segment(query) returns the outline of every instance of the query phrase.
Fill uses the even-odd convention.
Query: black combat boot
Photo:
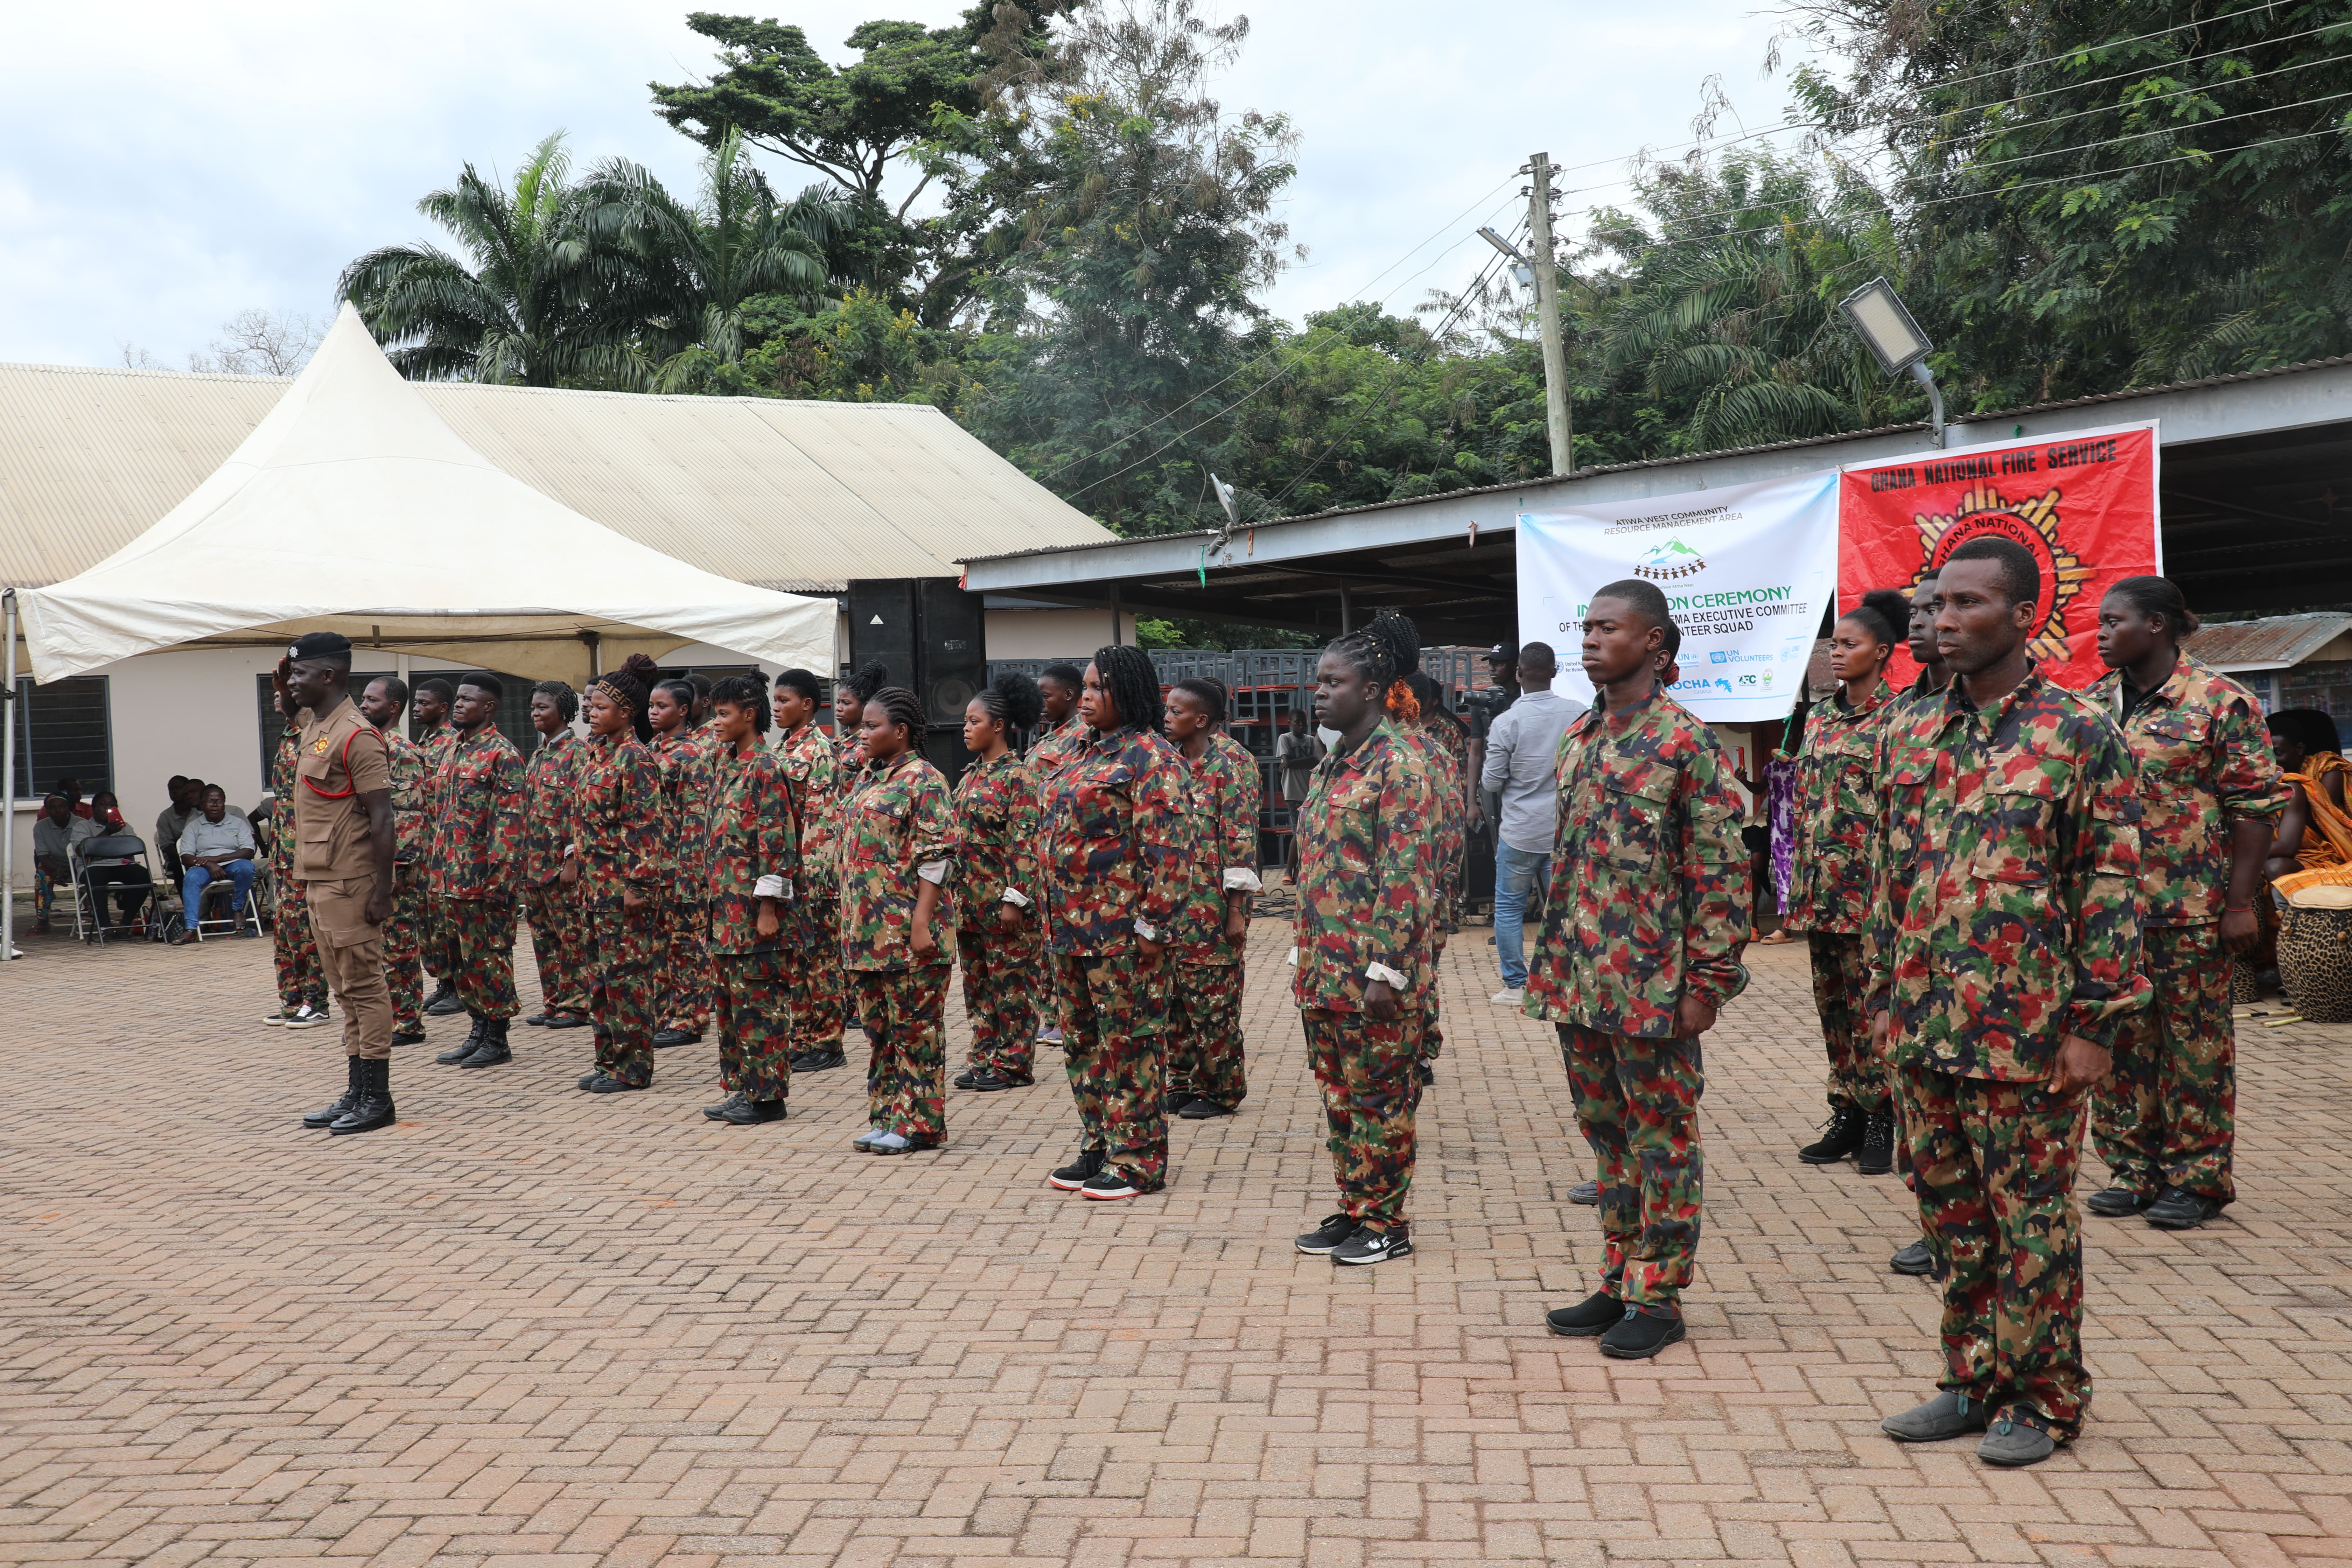
[[[462,1061],[480,1046],[488,1020],[479,1016],[474,1016],[468,1035],[456,1047],[436,1056],[434,1060],[439,1065],[454,1065]]]
[[[352,1109],[328,1129],[334,1135],[365,1132],[394,1124],[396,1114],[389,1086],[389,1059],[353,1058],[359,1061],[361,1076],[361,1097]]]
[[[1890,1173],[1894,1167],[1895,1140],[1895,1119],[1891,1110],[1869,1113],[1858,1160],[1858,1172],[1864,1175],[1883,1175]]]
[[[1798,1151],[1801,1161],[1810,1164],[1827,1164],[1840,1163],[1856,1153],[1862,1147],[1865,1137],[1867,1115],[1856,1106],[1832,1107],[1832,1118],[1825,1127],[1822,1139]]]
[[[352,1110],[360,1097],[362,1081],[361,1058],[355,1056],[347,1056],[348,1076],[347,1089],[343,1096],[325,1108],[303,1116],[302,1124],[307,1128],[327,1128]]]
[[[458,1065],[467,1068],[484,1068],[510,1062],[514,1058],[509,1043],[509,1020],[485,1020],[480,1039],[475,1047]]]

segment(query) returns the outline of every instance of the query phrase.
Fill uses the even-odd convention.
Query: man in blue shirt
[[[1557,671],[1555,652],[1548,643],[1531,642],[1520,648],[1517,671],[1522,695],[1493,722],[1486,737],[1480,787],[1501,797],[1497,836],[1494,929],[1503,988],[1492,1001],[1515,1010],[1520,1005],[1527,977],[1523,929],[1529,888],[1548,889],[1550,859],[1557,826],[1554,762],[1561,735],[1585,710],[1582,705],[1559,696],[1550,689]]]

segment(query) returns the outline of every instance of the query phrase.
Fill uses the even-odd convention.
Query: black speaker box
[[[959,777],[969,760],[961,734],[965,710],[987,680],[982,596],[961,590],[953,578],[852,581],[847,595],[853,668],[878,659],[888,670],[892,683],[911,688],[924,700],[930,731],[920,744],[925,756],[951,779]]]

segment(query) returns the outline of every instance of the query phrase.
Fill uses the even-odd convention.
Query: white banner
[[[1634,576],[1653,582],[1664,593],[1682,637],[1674,697],[1697,718],[1715,722],[1755,722],[1786,718],[1801,692],[1822,616],[1834,597],[1837,542],[1837,474],[1833,471],[1642,500],[1519,514],[1517,542],[1520,639],[1551,643],[1559,660],[1559,692],[1590,704],[1593,691],[1580,666],[1581,624],[1592,589]]]

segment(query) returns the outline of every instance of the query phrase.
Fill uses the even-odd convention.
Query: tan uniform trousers
[[[303,887],[329,987],[344,1016],[343,1043],[346,1055],[381,1060],[390,1059],[394,1015],[383,965],[384,927],[366,921],[366,907],[376,885],[373,876],[341,880],[310,879]]]

